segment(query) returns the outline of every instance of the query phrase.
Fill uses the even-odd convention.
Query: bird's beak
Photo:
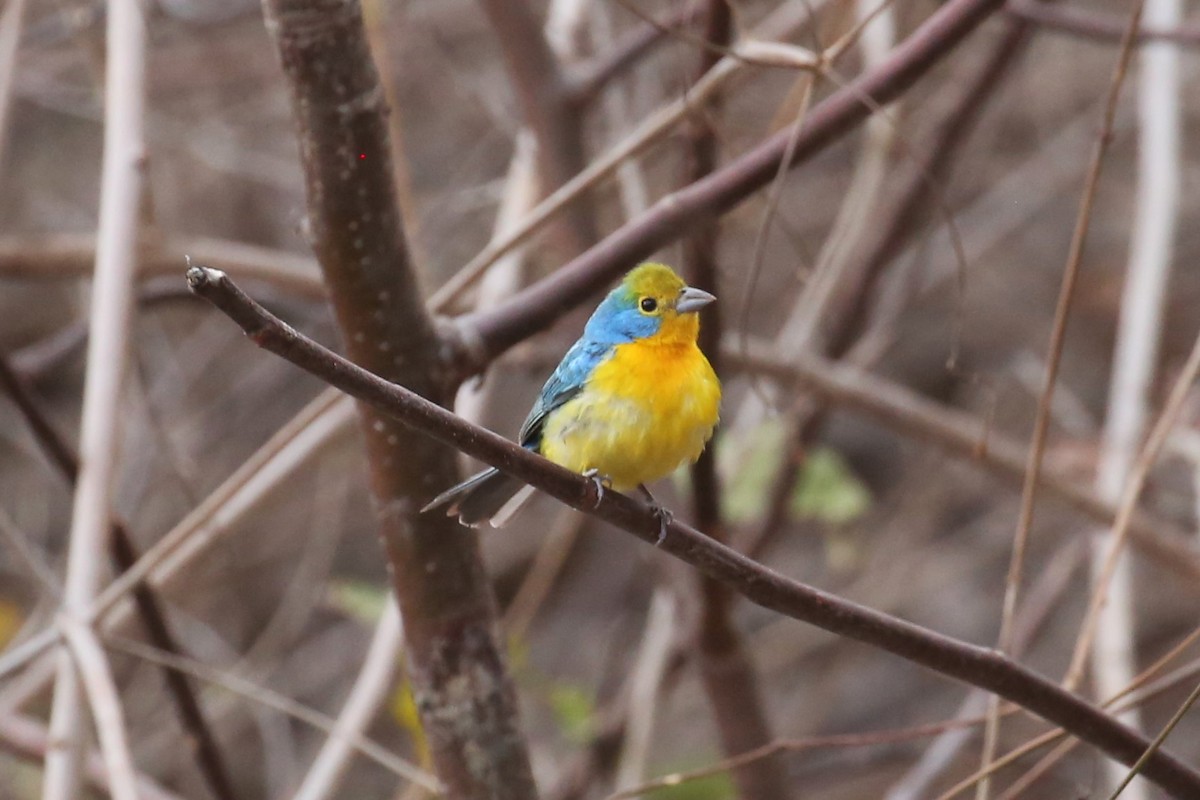
[[[705,291],[692,287],[686,287],[682,291],[677,300],[675,308],[677,313],[682,314],[696,312],[705,306],[716,300],[715,296]]]

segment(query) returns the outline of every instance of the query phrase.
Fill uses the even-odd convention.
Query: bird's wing
[[[595,367],[611,353],[612,345],[580,339],[569,350],[543,387],[534,405],[520,430],[519,441],[522,446],[537,450],[540,444],[543,425],[547,416],[573,398],[582,390]]]

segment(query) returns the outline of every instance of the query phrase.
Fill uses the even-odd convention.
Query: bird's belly
[[[573,471],[583,472],[594,469],[611,480],[614,488],[621,492],[671,474],[682,462],[698,459],[718,420],[719,387],[706,360],[675,374],[658,364],[651,380],[627,363],[614,363],[611,370],[599,369],[587,388],[547,418],[540,450],[549,459]]]

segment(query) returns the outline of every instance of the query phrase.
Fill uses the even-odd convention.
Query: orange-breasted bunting
[[[665,525],[670,515],[655,502],[644,485],[670,474],[682,463],[696,461],[718,422],[721,383],[697,343],[699,324],[698,311],[716,299],[712,294],[689,286],[668,266],[647,262],[630,271],[602,302],[586,324],[582,337],[572,346],[546,382],[520,430],[518,443],[567,468],[595,478],[602,492],[605,485],[618,491],[639,488],[655,507]],[[491,467],[444,492],[428,504],[424,510],[445,506],[465,524],[474,526],[487,519],[499,527],[533,491],[521,482]]]

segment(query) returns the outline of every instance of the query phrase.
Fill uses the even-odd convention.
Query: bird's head
[[[689,286],[668,266],[656,263],[645,263],[632,270],[601,304],[588,322],[585,335],[592,340],[614,344],[649,338],[665,343],[695,342],[699,329],[698,311],[716,299],[712,294]]]

